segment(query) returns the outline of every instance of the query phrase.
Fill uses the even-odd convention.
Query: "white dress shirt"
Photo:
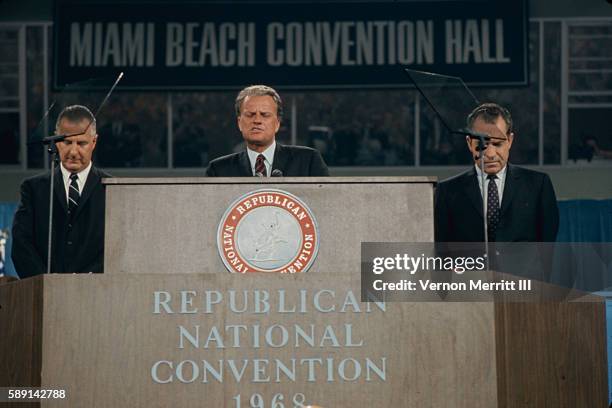
[[[265,159],[264,162],[266,169],[267,177],[271,176],[274,155],[276,144],[275,140],[269,147],[264,150],[261,154],[263,154]],[[260,153],[256,152],[252,150],[247,147],[247,151],[250,163],[253,176],[257,175],[255,174],[255,166],[257,158]]]
[[[499,200],[499,204],[501,207],[507,171],[507,165],[506,165],[496,174],[497,178],[495,181],[497,187]],[[477,176],[478,185],[480,190],[481,196],[483,192],[481,182],[482,173],[483,173],[479,167],[475,165]],[[488,174],[485,173],[485,191],[488,191],[488,188],[490,181],[488,178]],[[487,204],[487,200],[488,194],[484,194],[485,207]]]
[[[82,195],[83,189],[85,185],[86,181],[92,165],[91,160],[86,168],[77,173],[78,179],[77,177],[77,182],[79,190],[79,194]],[[61,172],[63,176],[63,182],[65,189],[66,198],[66,202],[68,202],[69,196],[69,187],[71,183],[70,175],[72,174],[70,171],[64,168],[63,164],[60,165]]]

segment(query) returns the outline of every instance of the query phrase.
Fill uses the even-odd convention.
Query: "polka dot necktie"
[[[499,222],[500,215],[499,200],[498,190],[496,182],[497,176],[495,175],[488,175],[488,179],[489,181],[488,185],[487,200],[487,213],[488,233],[488,237],[489,241],[496,241],[496,232]]]
[[[71,182],[69,186],[69,192],[68,196],[69,200],[69,211],[72,212],[78,207],[78,203],[80,196],[79,188],[77,180],[78,180],[78,175],[74,173],[70,175]]]
[[[267,177],[267,173],[265,163],[265,158],[263,154],[259,154],[257,157],[255,165],[255,175],[260,174],[264,177]]]

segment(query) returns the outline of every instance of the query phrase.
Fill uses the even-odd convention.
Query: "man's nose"
[[[494,158],[496,155],[496,151],[495,147],[491,144],[488,144],[485,149],[484,152],[485,156],[488,158]]]

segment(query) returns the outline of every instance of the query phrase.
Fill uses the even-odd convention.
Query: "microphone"
[[[255,175],[260,178],[262,178],[265,176],[260,172],[256,172],[256,173]]]
[[[274,169],[271,174],[271,177],[283,177],[283,173],[282,171],[278,169]]]
[[[477,140],[478,144],[476,147],[476,151],[482,151],[487,149],[489,143],[494,139],[500,139],[485,133],[475,132],[469,129],[466,129],[466,135],[472,140]],[[474,155],[474,160],[479,160],[479,155]]]

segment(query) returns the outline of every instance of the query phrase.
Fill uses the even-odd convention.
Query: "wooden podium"
[[[427,242],[433,240],[433,179],[396,178],[251,179],[107,179],[105,275],[51,275],[0,285],[0,386],[39,386],[67,389],[68,400],[45,400],[41,406],[100,407],[298,407],[312,404],[327,407],[607,407],[607,386],[604,302],[594,297],[587,302],[549,303],[360,303],[360,242]],[[320,251],[310,271],[299,274],[230,274],[218,254],[216,239],[218,225],[227,208],[240,196],[259,189],[276,189],[292,193],[308,205],[318,224]]]

